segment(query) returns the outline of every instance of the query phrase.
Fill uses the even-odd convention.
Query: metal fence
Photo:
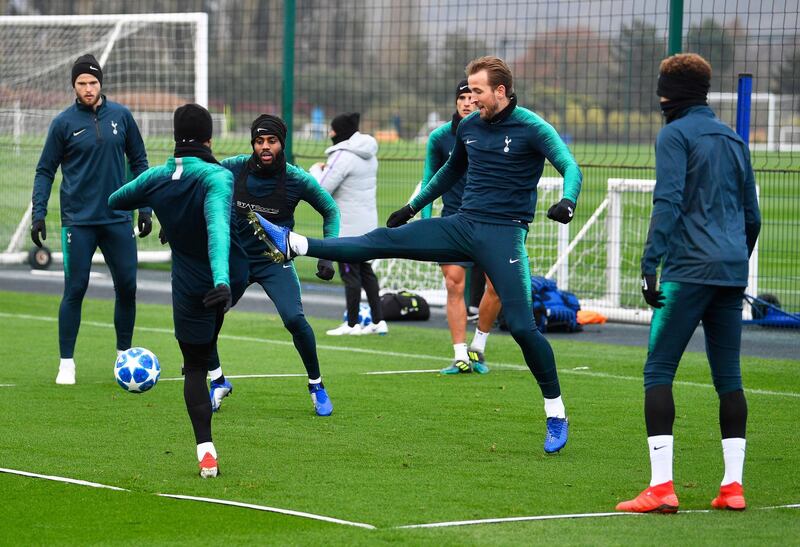
[[[470,58],[496,53],[512,66],[519,103],[536,111],[555,126],[573,151],[586,176],[577,221],[569,225],[572,238],[606,195],[609,178],[654,178],[653,140],[662,123],[655,92],[658,62],[672,50],[699,52],[713,64],[712,106],[727,123],[734,123],[737,74],[753,73],[752,159],[760,189],[764,224],[759,250],[759,292],[773,293],[789,309],[800,310],[800,7],[798,1],[516,0],[375,0],[265,2],[253,0],[143,0],[133,3],[120,0],[13,0],[6,3],[6,13],[13,16],[175,12],[207,13],[207,101],[219,125],[213,151],[220,157],[249,152],[248,123],[261,112],[281,113],[292,126],[291,154],[302,167],[324,159],[328,124],[334,115],[353,110],[362,114],[362,129],[380,140],[379,207],[381,218],[404,203],[421,177],[425,140],[431,129],[449,119],[454,109],[453,90]],[[45,112],[66,107],[70,103],[69,63],[82,53],[104,51],[112,31],[92,26],[74,31],[33,27],[17,36],[4,31],[0,40],[0,189],[0,243],[5,249],[29,201],[33,173],[44,138],[44,131],[13,133],[15,114],[21,109]],[[159,109],[168,114],[176,102],[197,100],[186,83],[198,79],[192,29],[143,24],[121,34],[108,55],[104,91],[157,121]],[[159,163],[172,152],[168,130],[155,130],[146,140],[151,163]],[[298,211],[299,229],[318,234],[319,222],[309,210]],[[583,264],[589,275],[604,277],[610,265],[599,260]],[[52,68],[37,78],[26,78],[25,69]],[[49,210],[57,211],[56,191]]]

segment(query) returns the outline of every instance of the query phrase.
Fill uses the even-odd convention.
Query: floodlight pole
[[[683,22],[684,0],[670,0],[669,23],[668,50],[668,55],[673,55],[682,52],[682,32]]]
[[[292,146],[293,122],[294,69],[295,23],[295,0],[286,0],[284,3],[284,32],[283,55],[283,75],[282,98],[282,116],[288,128],[284,148],[286,160],[291,163],[293,162]]]

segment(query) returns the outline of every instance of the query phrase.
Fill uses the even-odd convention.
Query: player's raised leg
[[[467,222],[457,215],[445,218],[435,218],[419,220],[397,228],[379,228],[361,236],[353,237],[318,239],[308,238],[292,231],[285,227],[275,225],[254,212],[253,221],[254,230],[259,238],[274,245],[283,260],[288,261],[297,256],[309,256],[347,263],[365,262],[377,258],[405,258],[415,260],[446,262],[470,261]]]

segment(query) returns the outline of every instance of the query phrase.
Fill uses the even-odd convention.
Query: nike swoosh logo
[[[73,136],[77,136],[84,132],[86,130],[85,128],[76,132],[73,132]]]
[[[572,218],[574,213],[573,209],[571,207],[567,207],[569,217]]]
[[[291,264],[285,264],[282,266],[284,269],[292,267],[291,266]]]
[[[469,139],[465,141],[465,143],[466,145],[471,144],[477,142],[476,138],[475,140],[469,140]]]
[[[654,446],[653,450],[656,451],[666,447],[668,445],[661,445],[663,446],[655,447]]]
[[[521,259],[509,259],[509,263],[512,264],[517,262]]]

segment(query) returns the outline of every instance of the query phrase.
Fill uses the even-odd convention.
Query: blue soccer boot
[[[567,442],[568,438],[568,418],[548,417],[546,421],[546,435],[544,443],[544,451],[547,453],[555,453],[561,450]]]
[[[263,254],[271,258],[274,262],[279,263],[288,262],[294,258],[289,245],[289,237],[290,229],[286,227],[276,225],[264,218],[256,212],[250,211],[247,216],[249,222],[252,227],[257,238],[267,245],[267,250]]]
[[[333,405],[322,383],[316,384],[309,384],[308,389],[314,406],[315,412],[318,416],[330,416],[333,411]]]
[[[219,383],[215,381],[210,381],[210,398],[212,410],[213,412],[217,412],[221,405],[222,399],[226,397],[232,393],[233,386],[226,378],[223,382]]]

